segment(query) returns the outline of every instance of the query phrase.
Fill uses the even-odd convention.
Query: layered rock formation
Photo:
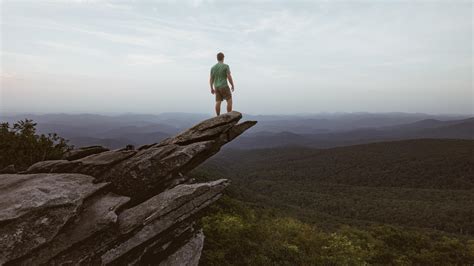
[[[0,264],[12,265],[61,264],[105,265],[109,264],[154,265],[197,265],[204,240],[202,232],[193,225],[198,212],[219,198],[229,181],[224,179],[206,183],[192,184],[185,174],[219,151],[222,146],[242,133],[257,122],[251,121],[238,123],[242,116],[237,112],[231,112],[205,121],[174,137],[155,144],[143,146],[136,150],[126,149],[109,151],[100,147],[90,147],[69,153],[64,160],[45,161],[34,164],[25,172],[18,174],[4,174],[0,176]]]

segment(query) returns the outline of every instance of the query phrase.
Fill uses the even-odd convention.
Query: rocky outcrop
[[[106,148],[101,146],[89,146],[87,147],[83,147],[76,149],[74,149],[64,154],[63,159],[68,160],[74,160],[82,158],[91,155],[103,152],[110,150]]]
[[[201,231],[195,227],[194,222],[197,213],[219,198],[228,183],[225,179],[205,183],[191,184],[186,173],[219,151],[222,146],[235,138],[256,123],[252,121],[240,123],[241,114],[236,111],[204,121],[173,138],[137,149],[105,150],[98,147],[87,148],[80,152],[70,153],[64,160],[44,161],[31,166],[24,174],[0,174],[0,264],[13,265],[58,264],[69,264],[104,265],[108,264],[155,265],[197,265],[203,245],[204,237]]]

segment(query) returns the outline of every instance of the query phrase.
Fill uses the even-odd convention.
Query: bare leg
[[[232,110],[232,98],[231,98],[227,100],[227,112],[231,112]]]
[[[216,101],[215,107],[216,115],[219,116],[220,114],[221,105],[221,101]]]

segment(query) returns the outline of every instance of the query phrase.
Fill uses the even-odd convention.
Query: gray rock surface
[[[219,151],[221,147],[254,125],[256,121],[248,121],[238,124],[242,116],[239,112],[234,111],[204,121],[174,137],[166,139],[159,143],[154,145],[142,147],[137,151],[133,150],[115,150],[97,154],[71,161],[63,160],[39,162],[28,168],[27,173],[80,173],[92,175],[99,180],[111,182],[113,192],[131,197],[133,201],[140,201],[168,188],[174,179],[185,174]]]
[[[27,175],[8,174],[0,176],[0,219],[0,264],[26,254],[32,250],[52,240],[71,217],[75,216],[85,199],[108,184],[104,183],[93,184],[94,177],[77,174],[39,174]]]
[[[106,148],[101,146],[89,146],[87,147],[83,147],[76,149],[74,149],[66,153],[63,157],[63,159],[68,160],[75,160],[91,155],[104,152],[110,150]]]
[[[92,265],[118,264],[139,265],[197,265],[203,245],[204,234],[195,228],[194,221],[197,213],[219,198],[229,183],[226,179],[191,185],[186,173],[219,151],[221,147],[257,123],[249,121],[238,124],[242,114],[232,112],[202,122],[174,137],[155,144],[144,146],[138,149],[105,150],[101,147],[90,147],[68,154],[64,160],[46,161],[35,163],[23,174],[0,174],[0,264],[12,265],[61,264],[75,265],[79,264]]]
[[[172,189],[166,191],[156,196],[133,208],[127,210],[120,214],[119,219],[119,230],[122,234],[126,234],[135,229],[140,228],[133,236],[116,247],[109,250],[101,257],[102,262],[107,264],[116,260],[125,255],[133,249],[138,247],[147,241],[149,241],[175,224],[181,222],[216,200],[228,184],[228,180],[223,179],[212,182],[200,184],[180,185]]]
[[[159,264],[161,266],[198,266],[200,257],[204,242],[204,235],[201,231],[196,235],[183,246],[182,247]]]
[[[113,150],[111,151],[106,151],[101,153],[95,154],[72,161],[64,160],[54,160],[38,162],[34,164],[27,169],[26,173],[81,173],[91,175],[95,177],[99,176],[106,171],[107,171],[114,165],[134,155],[137,152],[133,150]]]

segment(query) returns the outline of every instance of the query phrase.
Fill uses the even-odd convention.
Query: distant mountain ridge
[[[412,123],[395,125],[385,127],[367,128],[361,128],[345,131],[339,131],[326,133],[308,134],[286,134],[266,132],[265,135],[257,133],[250,133],[242,137],[230,146],[234,148],[243,148],[247,149],[279,147],[286,146],[297,146],[319,148],[326,148],[359,144],[381,141],[411,139],[431,138],[444,139],[474,139],[474,118],[467,118],[469,119],[445,121],[431,119],[423,120]]]
[[[472,139],[473,119],[462,115],[438,115],[399,113],[334,113],[329,114],[269,115],[245,115],[248,119],[258,120],[259,124],[229,146],[236,148],[261,148],[285,146],[306,146],[320,148],[351,145],[376,141],[418,138],[449,138]],[[27,118],[32,119],[36,122],[39,133],[46,133],[55,132],[71,141],[71,144],[78,146],[100,145],[112,148],[121,148],[128,144],[139,146],[146,143],[158,142],[165,138],[175,134],[212,115],[208,114],[167,113],[157,115],[147,114],[125,114],[112,116],[92,114],[25,114],[10,116],[1,116],[0,120],[12,123],[19,120]]]

